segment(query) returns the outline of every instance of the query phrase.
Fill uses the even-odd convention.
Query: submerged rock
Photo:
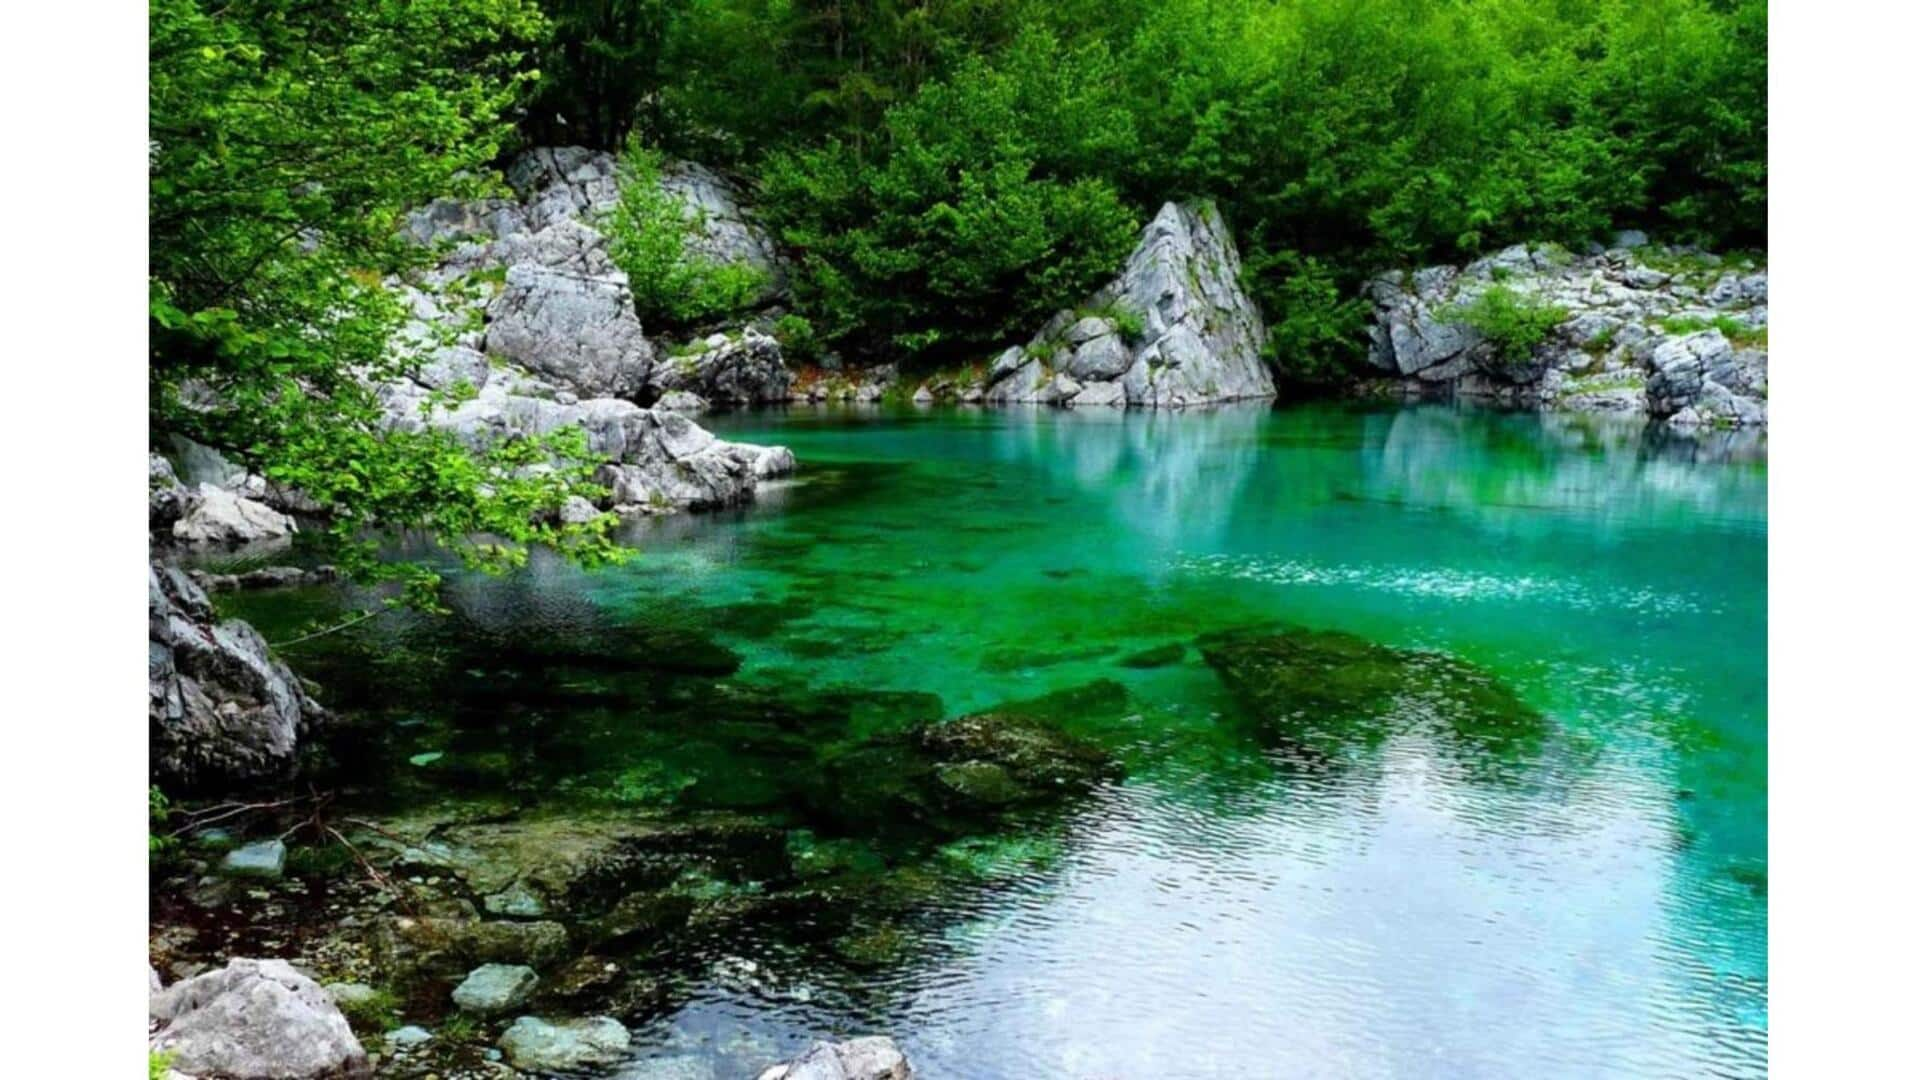
[[[873,740],[829,760],[823,786],[810,794],[818,809],[845,824],[886,829],[912,824],[949,832],[968,832],[974,823],[1012,808],[1048,803],[1123,776],[1123,769],[1105,751],[1063,732],[1041,717],[1008,711],[967,715],[947,722],[922,725],[904,735]]]
[[[1009,349],[991,365],[985,399],[994,403],[1030,402],[1051,404],[1174,407],[1274,397],[1275,385],[1261,352],[1267,334],[1259,310],[1239,285],[1241,259],[1218,210],[1210,203],[1166,203],[1147,228],[1119,278],[1091,296],[1079,309],[1059,312],[1026,346]]]
[[[291,768],[300,733],[323,714],[285,664],[272,657],[266,643],[250,625],[236,619],[218,623],[205,593],[177,568],[153,562],[149,576],[150,763],[156,779],[181,786],[258,779],[284,774]]]
[[[573,1071],[615,1065],[625,1056],[631,1045],[631,1036],[623,1025],[609,1016],[553,1022],[533,1016],[521,1016],[501,1036],[498,1044],[508,1063],[518,1069],[537,1073]]]
[[[371,1077],[369,1059],[340,1011],[322,987],[281,960],[234,959],[225,968],[183,980],[150,996],[150,1019],[159,1025],[148,1041],[152,1051],[170,1054],[173,1069],[189,1075],[248,1080],[294,1080]]]
[[[913,1072],[907,1059],[892,1039],[884,1036],[866,1036],[838,1043],[816,1042],[804,1054],[790,1062],[770,1067],[759,1074],[757,1080],[911,1080]]]
[[[560,962],[569,950],[569,936],[565,927],[554,921],[479,920],[452,915],[389,916],[375,923],[371,939],[374,951],[388,969],[400,974],[449,977],[468,971],[476,965],[503,965],[543,970]]]
[[[1430,729],[1479,750],[1516,748],[1536,742],[1545,732],[1546,720],[1497,679],[1471,664],[1442,653],[1391,648],[1340,632],[1256,629],[1211,635],[1200,640],[1201,653],[1240,703],[1269,734],[1324,752],[1354,743],[1369,744],[1403,730]]]

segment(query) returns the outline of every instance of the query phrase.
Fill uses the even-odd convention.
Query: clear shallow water
[[[702,958],[669,1009],[637,1029],[636,1078],[674,1066],[744,1075],[826,1031],[894,1033],[927,1077],[1760,1075],[1766,1055],[1765,456],[1750,435],[1681,440],[1594,420],[1449,410],[1298,407],[1172,414],[1088,412],[770,413],[714,418],[723,437],[786,442],[804,463],[801,477],[742,512],[640,523],[629,534],[648,554],[629,566],[588,574],[542,561],[513,579],[460,581],[458,634],[538,639],[539,655],[501,661],[510,677],[539,678],[606,625],[666,627],[737,653],[739,671],[650,678],[614,702],[592,696],[419,718],[373,752],[396,764],[395,800],[512,790],[522,798],[631,798],[679,807],[743,809],[795,823],[793,773],[812,767],[806,752],[714,722],[698,687],[881,691],[945,717],[1106,679],[1125,687],[1125,702],[1059,721],[1125,762],[1127,780],[933,862],[966,866],[965,883],[940,879],[883,963],[846,966],[774,925],[684,947]],[[1194,648],[1163,668],[1129,668],[1122,658],[1225,628],[1275,621],[1454,655],[1501,679],[1549,721],[1539,742],[1497,753],[1432,725],[1408,724],[1316,756],[1249,735],[1234,700]],[[419,781],[402,759],[425,748],[512,760],[511,780]],[[240,599],[248,617],[287,627],[336,601],[310,593]],[[426,632],[392,617],[368,626],[374,643]],[[905,722],[878,705],[850,721],[879,731]]]

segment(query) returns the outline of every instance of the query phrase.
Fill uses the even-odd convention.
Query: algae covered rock
[[[1476,750],[1516,748],[1537,742],[1546,729],[1546,719],[1491,674],[1465,661],[1440,652],[1392,648],[1341,632],[1260,628],[1209,635],[1199,642],[1203,656],[1254,721],[1270,736],[1329,752],[1351,744],[1373,744],[1396,732],[1430,730]]]
[[[538,977],[533,969],[524,965],[486,964],[473,970],[452,993],[453,1002],[464,1011],[481,1015],[495,1014],[517,1008],[528,1000],[538,983]]]
[[[522,1016],[511,1025],[498,1042],[508,1063],[518,1069],[538,1073],[565,1072],[610,1066],[619,1062],[626,1054],[631,1044],[631,1036],[623,1025],[608,1016],[552,1022],[537,1017]]]
[[[1105,751],[1061,729],[1050,714],[1050,699],[1036,699],[1029,708],[1017,705],[946,721],[918,725],[904,734],[873,740],[831,758],[825,771],[826,785],[813,793],[817,808],[843,824],[887,829],[908,824],[961,833],[1010,809],[1049,803],[1121,777],[1124,770]]]

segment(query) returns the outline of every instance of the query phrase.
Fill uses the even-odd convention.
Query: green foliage
[[[1472,327],[1493,344],[1504,362],[1515,365],[1528,362],[1534,350],[1568,316],[1565,309],[1497,283],[1481,291],[1470,300],[1441,312],[1444,319]]]
[[[472,1042],[481,1037],[483,1033],[479,1021],[470,1014],[458,1011],[454,1011],[443,1017],[438,1029],[438,1036],[442,1042],[451,1045],[459,1045]]]
[[[1293,260],[1294,269],[1275,290],[1276,304],[1270,309],[1273,319],[1268,346],[1279,371],[1291,381],[1312,385],[1338,381],[1364,349],[1367,306],[1363,300],[1344,293],[1334,272],[1313,256]]]
[[[1677,316],[1661,319],[1660,326],[1669,334],[1681,335],[1696,333],[1711,329],[1717,330],[1735,346],[1766,345],[1766,327],[1755,328],[1736,318],[1728,315],[1718,315],[1710,318],[1698,316]]]
[[[793,313],[781,315],[774,323],[772,333],[781,346],[785,359],[790,363],[803,364],[816,362],[820,358],[821,348],[812,323],[806,317]]]
[[[171,1066],[176,1054],[172,1051],[156,1051],[150,1050],[148,1056],[149,1080],[165,1080],[171,1070]]]
[[[1080,314],[1084,317],[1094,317],[1103,319],[1110,323],[1122,339],[1130,343],[1139,341],[1147,328],[1144,314],[1121,302],[1115,301],[1100,305],[1081,309]]]
[[[760,298],[767,284],[765,274],[753,265],[717,262],[694,249],[705,227],[703,213],[663,186],[663,155],[635,140],[624,153],[618,201],[603,223],[611,259],[627,274],[637,312],[644,323],[681,326],[742,311]]]
[[[176,840],[165,833],[164,829],[171,810],[171,802],[157,785],[149,785],[149,824],[148,847],[150,860],[164,856],[176,846]]]
[[[523,128],[536,145],[584,145],[609,151],[619,149],[634,130],[656,138],[665,127],[664,102],[656,89],[669,81],[681,60],[677,29],[685,25],[692,6],[680,0],[540,0],[552,26],[551,36],[535,47],[535,58],[543,76],[527,109]]]
[[[402,212],[439,195],[477,195],[493,190],[498,178],[486,168],[510,131],[502,115],[531,77],[521,48],[546,28],[533,0],[422,0],[337,7],[292,0],[150,0],[149,429],[156,439],[173,432],[210,445],[279,486],[301,490],[317,504],[325,524],[317,533],[333,561],[361,577],[400,577],[412,602],[432,606],[438,578],[418,564],[381,564],[372,554],[378,534],[405,529],[438,538],[472,566],[493,570],[520,564],[530,543],[548,544],[588,562],[612,557],[605,521],[559,526],[555,512],[571,494],[592,494],[584,442],[577,432],[509,443],[475,454],[442,433],[390,430],[370,385],[401,373],[410,362],[391,346],[403,307],[381,281],[419,266],[430,254],[405,241],[397,227]]]
[[[1114,271],[1134,240],[1135,218],[1107,178],[1135,142],[1131,119],[1113,85],[1116,70],[1105,48],[1072,49],[1039,31],[1023,34],[997,62],[973,59],[885,112],[882,144],[871,147],[836,139],[806,150],[775,154],[763,176],[764,210],[801,261],[796,296],[824,339],[870,353],[901,352],[912,358],[978,351],[1030,330],[1054,310],[1073,304]]]
[[[401,1015],[401,1001],[393,991],[383,987],[375,987],[371,995],[336,1002],[342,1013],[356,1033],[364,1035],[377,1035],[398,1026]]]
[[[1113,274],[1136,222],[1170,198],[1214,198],[1235,229],[1252,293],[1274,324],[1273,351],[1296,378],[1328,382],[1359,357],[1354,299],[1363,278],[1396,265],[1462,261],[1517,240],[1576,245],[1620,227],[1640,226],[1672,241],[1723,247],[1764,244],[1766,230],[1765,0],[1178,0],[829,3],[800,0],[708,0],[665,8],[611,2],[579,7],[622,14],[623,41],[658,40],[660,56],[626,65],[634,126],[673,151],[733,164],[760,180],[770,223],[797,254],[796,301],[823,343],[852,353],[957,360],[1009,343]]]

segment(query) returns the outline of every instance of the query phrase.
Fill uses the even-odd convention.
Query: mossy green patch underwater
[[[388,615],[286,651],[349,720],[317,768],[368,815],[507,803],[523,814],[736,815],[779,838],[744,871],[671,887],[693,906],[676,996],[635,1028],[642,1046],[681,1047],[740,1073],[761,1064],[722,1046],[783,1045],[835,1029],[889,1031],[929,1075],[1184,1075],[1191,1048],[1233,1031],[1232,1063],[1261,1074],[1428,1072],[1438,1059],[1458,1074],[1761,1074],[1766,1054],[1765,436],[1720,431],[1689,438],[1604,420],[1464,411],[1317,407],[1166,413],[916,410],[761,413],[712,418],[721,435],[792,445],[800,476],[743,511],[636,523],[626,535],[644,554],[630,565],[586,574],[544,559],[506,580],[458,578],[452,619]],[[345,591],[223,597],[273,639],[356,597]],[[702,910],[761,913],[701,938]]]

